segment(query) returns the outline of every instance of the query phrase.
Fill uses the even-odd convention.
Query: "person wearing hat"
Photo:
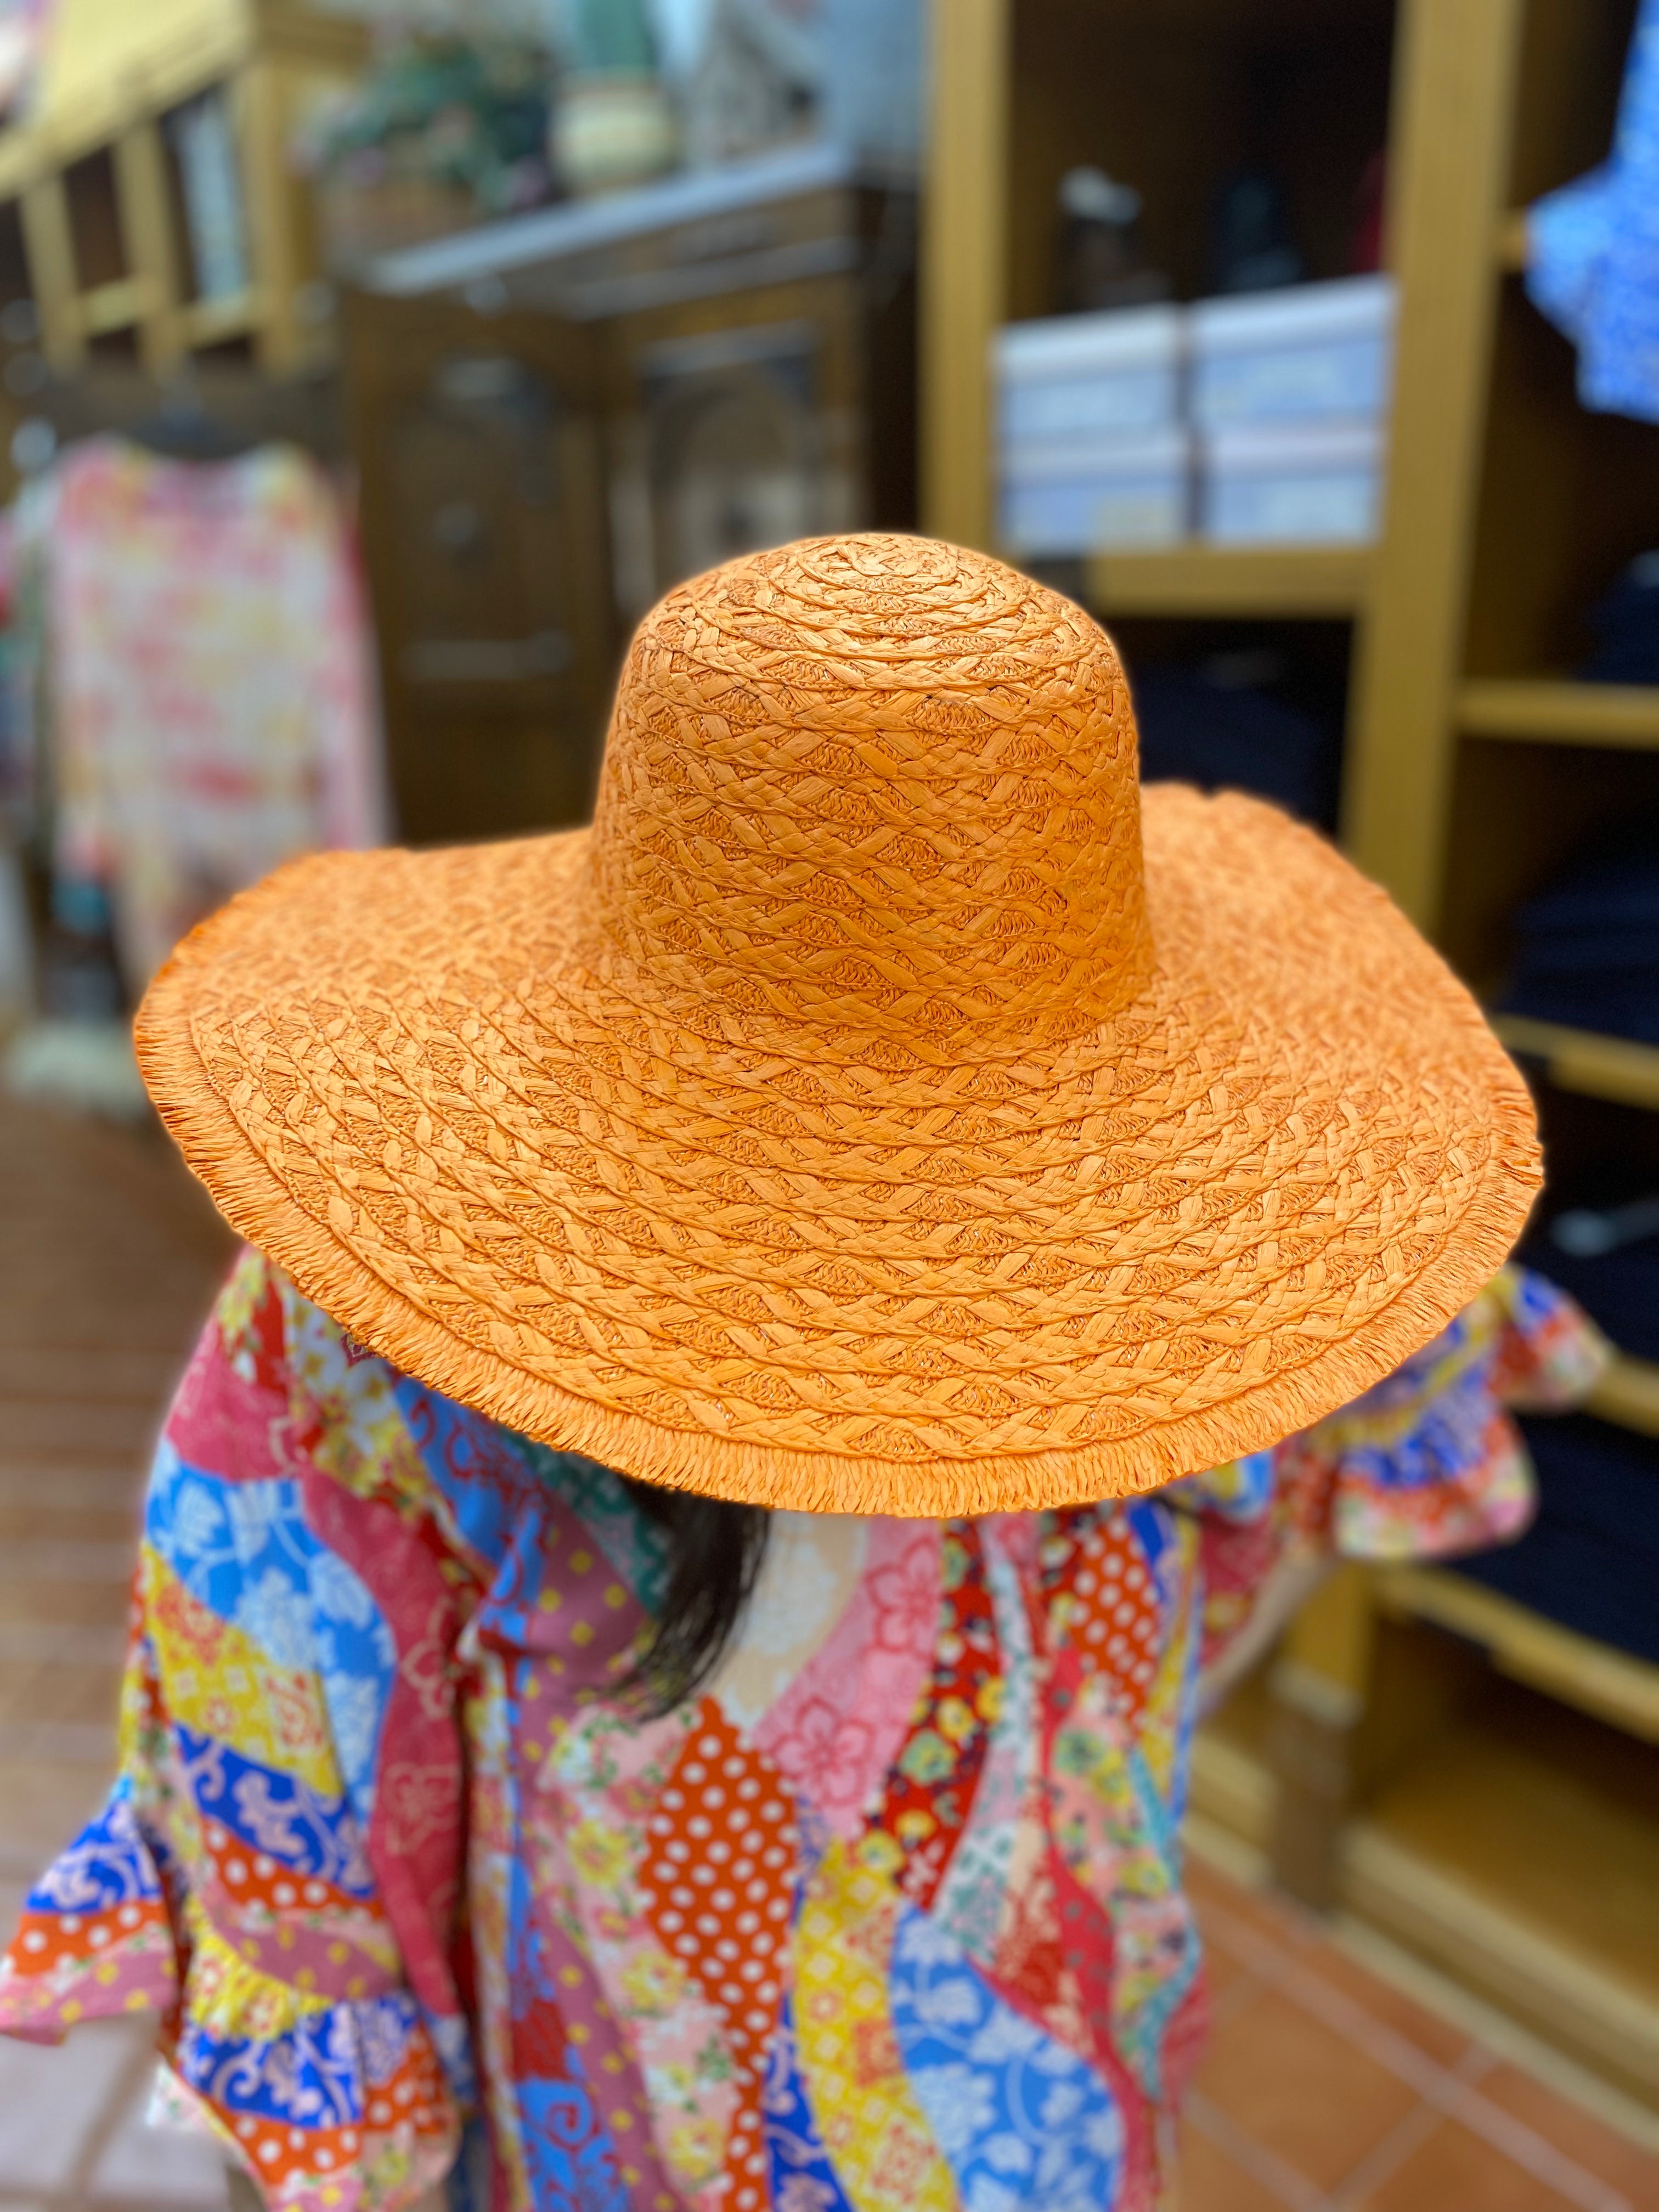
[[[1515,1533],[1529,1510],[1524,1460],[1498,1402],[1568,1397],[1598,1356],[1570,1307],[1503,1265],[1540,1182],[1528,1096],[1468,996],[1389,902],[1319,838],[1256,801],[1139,785],[1130,696],[1111,643],[1076,606],[988,558],[917,538],[854,535],[746,557],[674,591],[641,624],[620,682],[592,829],[456,850],[326,854],[288,866],[198,928],[154,984],[137,1024],[145,1080],[185,1158],[247,1243],[168,1416],[149,1492],[116,1792],[31,1897],[0,1979],[0,2023],[34,2035],[123,2008],[163,2014],[164,2106],[220,2136],[272,2206],[395,2209],[444,2184],[453,2206],[705,2212],[1129,2212],[1159,2201],[1170,2122],[1203,2023],[1202,1972],[1176,1841],[1201,1668],[1218,1681],[1270,1615],[1261,1594],[1325,1549],[1449,1551]]]

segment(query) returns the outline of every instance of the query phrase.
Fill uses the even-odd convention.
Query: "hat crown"
[[[623,990],[643,977],[701,1027],[758,1019],[809,1024],[854,1048],[872,1039],[932,1054],[1022,1050],[1097,1027],[1145,986],[1152,967],[1143,891],[1134,723],[1121,662],[1100,628],[1070,602],[989,557],[915,537],[864,535],[811,540],[744,558],[672,591],[638,628],[613,709],[592,847],[589,963]]]

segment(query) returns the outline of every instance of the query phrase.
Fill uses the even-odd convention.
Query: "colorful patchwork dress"
[[[1337,1548],[1376,1557],[1449,1551],[1515,1534],[1530,1512],[1529,1473],[1504,1405],[1564,1402],[1593,1379],[1601,1350],[1575,1310],[1535,1279],[1510,1270],[1434,1345],[1357,1407],[1282,1448],[1130,1503],[948,1523],[777,1514],[759,1590],[705,1695],[664,1719],[632,1718],[610,1695],[659,1595],[662,1540],[611,1473],[526,1442],[390,1368],[249,1253],[224,1291],[167,1419],[148,1494],[114,1795],[32,1894],[0,1975],[0,2026],[40,2038],[119,2009],[162,2015],[162,2101],[238,2154],[271,2203],[308,2212],[404,2206],[441,2180],[453,2206],[513,2212],[1146,2212],[1159,2201],[1168,2124],[1203,2030],[1203,1973],[1178,1854],[1189,1740],[1206,1680],[1221,1680],[1302,1565]]]

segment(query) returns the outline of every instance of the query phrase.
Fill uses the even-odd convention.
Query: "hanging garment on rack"
[[[0,563],[3,568],[3,629],[0,631],[0,815],[14,841],[21,846],[37,835],[40,817],[40,769],[38,732],[40,722],[45,550],[50,539],[53,500],[37,480],[26,480],[14,505],[0,519],[3,537]]]
[[[1586,407],[1659,422],[1659,0],[1642,0],[1628,60],[1613,152],[1607,163],[1535,204],[1528,214],[1527,288],[1533,301],[1580,349],[1579,395]]]
[[[107,882],[113,897],[118,943],[130,987],[140,988],[188,928],[224,898],[304,849],[379,842],[386,828],[367,617],[336,501],[320,470],[296,449],[270,446],[235,461],[207,465],[161,459],[123,441],[99,440],[72,448],[58,466],[47,574],[52,683],[51,727],[54,867],[66,876]]]
[[[1581,681],[1622,684],[1659,685],[1659,550],[1649,550],[1630,562],[1598,600],[1586,612],[1584,625],[1595,641],[1592,650],[1579,662],[1575,672]]]

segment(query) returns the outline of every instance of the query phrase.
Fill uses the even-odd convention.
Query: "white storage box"
[[[1028,556],[1073,556],[1098,550],[1164,546],[1183,540],[1191,527],[1192,441],[1185,429],[1170,427],[1131,436],[1026,447],[1005,459],[1000,501],[1001,542],[1012,554]]]
[[[1375,538],[1379,529],[1382,473],[1386,441],[1381,423],[1346,423],[1231,428],[1211,433],[1200,444],[1200,534],[1213,542],[1229,544],[1365,542]]]
[[[1203,301],[1190,310],[1192,406],[1194,421],[1203,429],[1295,421],[1375,418],[1386,412],[1390,390],[1396,289],[1387,276],[1370,276],[1243,297]]]
[[[1156,307],[1013,325],[998,332],[993,344],[999,397],[999,437],[1005,452],[1036,441],[1127,434],[1171,426],[1180,419],[1184,315],[1178,307]]]

